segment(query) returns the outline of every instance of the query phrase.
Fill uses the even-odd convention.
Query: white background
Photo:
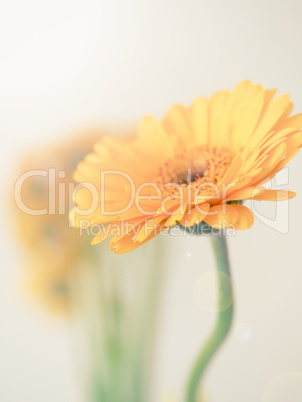
[[[3,0],[0,7],[0,42],[1,224],[0,332],[0,402],[79,402],[72,350],[68,332],[63,324],[53,324],[27,304],[18,293],[16,283],[22,269],[22,262],[10,229],[6,199],[19,157],[32,147],[77,128],[95,124],[132,124],[148,112],[160,117],[171,104],[179,102],[188,104],[198,95],[208,95],[217,90],[231,87],[244,78],[290,94],[297,112],[302,112],[301,1],[244,1],[163,0],[159,1],[47,0]],[[289,166],[289,187],[299,195],[289,203],[289,234],[283,235],[256,221],[253,228],[229,240],[236,292],[236,307],[235,326],[246,322],[253,331],[249,340],[241,341],[232,333],[208,372],[206,383],[211,392],[212,402],[277,402],[262,396],[268,385],[275,377],[288,372],[302,372],[302,263],[301,231],[302,213],[301,203],[302,185],[301,178],[302,158],[300,154]],[[174,389],[178,393],[182,390],[188,368],[200,344],[212,326],[214,317],[200,309],[194,299],[194,286],[199,275],[214,267],[208,239],[170,238],[166,242],[171,246],[170,277],[165,294],[161,338],[156,358],[157,365],[152,402],[158,402],[165,391]],[[287,400],[294,402],[302,400],[300,388],[289,391]]]

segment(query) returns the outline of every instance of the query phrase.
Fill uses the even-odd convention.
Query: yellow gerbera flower
[[[262,185],[274,176],[298,151],[302,143],[302,114],[289,117],[293,106],[287,94],[274,98],[275,90],[266,90],[260,85],[255,85],[248,81],[243,81],[232,91],[220,91],[207,99],[199,97],[188,107],[177,105],[170,108],[161,123],[150,115],[144,118],[133,142],[105,138],[95,146],[95,151],[79,164],[74,176],[76,181],[93,183],[99,194],[97,205],[85,218],[89,226],[98,225],[102,226],[93,241],[93,245],[112,235],[111,247],[118,254],[125,253],[143,244],[160,232],[177,224],[187,228],[201,223],[219,229],[230,227],[239,230],[251,227],[254,220],[252,211],[242,204],[242,200],[250,199],[263,200],[283,200],[294,196],[294,192],[266,190]],[[88,209],[93,200],[86,190],[76,192],[75,198],[78,211]],[[76,222],[80,225],[78,215]]]

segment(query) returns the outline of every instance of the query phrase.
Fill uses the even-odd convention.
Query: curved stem
[[[216,325],[212,333],[208,339],[205,345],[202,349],[194,365],[190,375],[186,393],[186,402],[197,402],[198,388],[202,377],[210,361],[225,339],[230,329],[233,315],[233,302],[229,307],[225,309],[224,301],[227,299],[229,300],[233,300],[233,294],[231,282],[227,280],[223,281],[219,281],[219,292],[222,292],[223,296],[218,302],[218,315]],[[212,235],[211,237],[212,245],[216,261],[217,273],[221,272],[230,276],[230,268],[229,264],[226,240],[225,235]]]

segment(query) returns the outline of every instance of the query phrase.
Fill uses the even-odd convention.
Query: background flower
[[[85,231],[81,234],[78,230],[69,226],[68,217],[69,199],[68,188],[73,183],[71,175],[79,158],[89,151],[100,134],[91,135],[84,133],[77,139],[73,139],[53,148],[53,152],[40,150],[33,153],[20,171],[20,175],[25,172],[32,171],[36,174],[25,181],[21,196],[24,204],[33,211],[48,208],[48,213],[38,216],[27,213],[15,207],[13,211],[17,232],[25,253],[24,271],[24,285],[29,297],[38,303],[51,314],[67,317],[73,340],[76,344],[75,358],[79,361],[77,369],[81,372],[81,380],[78,386],[78,393],[82,394],[85,402],[113,401],[140,402],[148,397],[153,373],[151,366],[160,295],[165,273],[165,251],[160,241],[138,254],[117,259],[109,254],[108,245],[97,247],[91,246],[89,236]],[[55,182],[51,182],[49,169],[55,169]],[[54,201],[55,213],[51,214],[49,204]],[[43,170],[47,172],[47,177],[35,175]]]
[[[79,232],[69,227],[68,216],[69,184],[73,183],[72,176],[72,171],[82,157],[91,150],[94,142],[100,138],[100,133],[94,132],[86,133],[88,134],[75,136],[72,140],[40,150],[33,151],[27,158],[20,169],[20,175],[27,171],[41,170],[47,173],[46,177],[34,175],[23,182],[21,195],[23,203],[32,210],[48,209],[51,202],[54,202],[55,213],[51,214],[35,215],[24,213],[14,203],[13,216],[16,224],[15,228],[24,250],[25,258],[25,287],[34,298],[51,311],[57,313],[70,313],[72,302],[72,283],[75,273],[76,262],[90,253],[89,240],[85,236],[80,236]],[[49,169],[55,169],[55,180],[54,185],[50,190],[49,183],[50,178]],[[58,176],[59,171],[64,172],[63,179]],[[65,193],[60,195],[63,186]],[[65,213],[63,213],[62,201],[64,205]]]

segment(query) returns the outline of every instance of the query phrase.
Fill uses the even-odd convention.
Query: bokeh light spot
[[[302,402],[302,373],[298,372],[287,372],[289,373],[284,373],[278,376],[271,381],[265,390],[263,397],[262,402],[283,402],[287,401],[294,402]]]
[[[236,325],[234,330],[234,334],[237,339],[241,341],[247,341],[250,339],[251,339],[252,334],[252,330],[250,325],[246,323],[243,322]]]
[[[199,307],[208,312],[220,312],[225,310],[232,305],[234,300],[232,296],[230,291],[232,286],[232,280],[230,276],[222,272],[208,271],[200,275],[196,283],[194,292],[195,300]]]

